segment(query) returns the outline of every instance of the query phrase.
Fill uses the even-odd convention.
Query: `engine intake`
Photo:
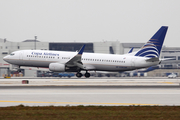
[[[50,63],[49,65],[49,69],[50,71],[59,72],[64,72],[65,70],[65,64],[55,63]]]

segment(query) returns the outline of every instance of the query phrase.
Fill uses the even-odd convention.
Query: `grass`
[[[180,106],[75,106],[57,107],[53,106],[43,107],[31,107],[20,105],[19,106],[11,107],[0,107],[0,120],[58,120],[109,120],[120,120],[118,119],[127,120],[131,119],[136,120],[165,120],[180,120]]]

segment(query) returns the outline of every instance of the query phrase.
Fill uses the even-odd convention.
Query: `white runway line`
[[[0,95],[180,95],[180,93],[0,93]]]

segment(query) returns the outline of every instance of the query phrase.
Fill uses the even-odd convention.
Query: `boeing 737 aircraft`
[[[22,66],[41,67],[49,68],[50,71],[59,72],[77,72],[76,76],[80,78],[81,77],[83,76],[81,72],[81,71],[85,71],[87,72],[83,75],[87,78],[90,77],[90,73],[87,71],[111,71],[115,72],[126,71],[143,68],[145,68],[159,64],[160,64],[161,60],[159,59],[161,51],[161,50],[164,40],[168,27],[164,26],[162,26],[147,43],[142,46],[137,52],[132,52],[131,50],[128,54],[120,55],[110,54],[88,53],[83,53],[85,46],[85,45],[77,52],[52,51],[36,50],[22,50],[13,52],[9,55],[5,56],[3,59],[7,62],[16,66],[17,70]]]

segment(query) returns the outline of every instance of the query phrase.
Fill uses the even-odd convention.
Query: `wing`
[[[74,67],[78,67],[82,69],[85,69],[85,67],[84,67],[82,62],[81,59],[82,55],[84,51],[85,45],[83,45],[81,49],[79,51],[77,55],[76,55],[65,64],[67,68],[68,66],[69,68]]]

